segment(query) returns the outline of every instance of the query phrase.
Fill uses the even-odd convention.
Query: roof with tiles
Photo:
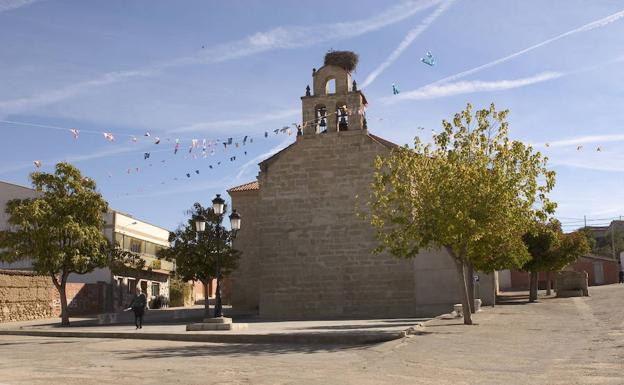
[[[259,185],[258,181],[254,181],[228,189],[228,193],[237,192],[248,191],[259,190]]]

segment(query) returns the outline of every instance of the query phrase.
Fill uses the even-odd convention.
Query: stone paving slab
[[[403,338],[410,334],[417,334],[425,319],[383,319],[377,320],[304,321],[293,321],[251,322],[248,329],[243,330],[187,332],[184,324],[164,325],[144,325],[144,329],[136,330],[133,325],[118,325],[62,328],[55,325],[45,324],[31,324],[18,327],[0,329],[0,335],[17,335],[46,337],[109,338],[163,340],[224,343],[327,344],[335,344],[354,345],[378,343]]]

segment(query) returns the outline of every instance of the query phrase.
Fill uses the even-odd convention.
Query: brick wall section
[[[35,274],[31,271],[0,270],[0,322],[8,322],[30,320],[60,316],[61,311],[60,298],[58,291],[53,284],[49,276]],[[103,283],[96,284],[74,283],[67,283],[66,291],[70,316],[93,314],[103,312],[106,304],[107,285]]]
[[[52,291],[56,291],[51,281],[50,277],[37,275],[27,271],[20,271],[0,270],[0,322],[20,321],[52,317],[56,315],[55,311],[51,298]]]
[[[399,260],[387,254],[374,255],[370,252],[376,245],[372,226],[356,216],[356,195],[360,196],[362,205],[367,197],[374,169],[373,163],[376,156],[388,154],[389,149],[370,137],[365,130],[299,136],[295,144],[261,164],[257,198],[252,194],[232,193],[233,205],[243,216],[243,226],[234,245],[243,251],[241,267],[233,279],[233,306],[259,307],[260,316],[281,318],[394,317],[432,315],[450,311],[452,303],[459,302],[455,269],[449,255],[439,251],[425,251],[413,260]]]

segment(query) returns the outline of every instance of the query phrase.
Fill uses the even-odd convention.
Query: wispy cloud
[[[582,136],[549,142],[549,147],[556,147],[575,146],[587,144],[603,144],[608,143],[619,142],[624,141],[624,134],[613,134],[611,135],[594,135]]]
[[[250,126],[268,122],[279,121],[277,120],[283,121],[283,119],[295,116],[301,113],[301,109],[290,109],[263,115],[259,115],[238,119],[222,120],[218,121],[202,122],[176,128],[169,131],[169,133],[192,132],[201,131],[209,129],[216,130],[220,129],[229,131],[233,128]],[[214,130],[211,134],[215,134]]]
[[[576,34],[593,30],[610,24],[624,17],[624,10],[622,10],[606,17],[594,21],[572,30],[566,32],[511,54],[488,63],[479,66],[444,78],[437,81],[431,84],[436,84],[453,81],[481,71],[505,62],[539,48],[569,36]]]
[[[26,6],[27,6],[39,0],[0,0],[0,13],[14,9],[20,8]]]
[[[566,75],[560,72],[545,72],[530,77],[510,80],[488,81],[463,81],[445,84],[431,84],[412,91],[405,92],[391,97],[381,98],[385,103],[392,103],[402,100],[417,100],[432,99],[470,93],[481,92],[492,92],[518,88],[555,79]]]
[[[408,18],[420,11],[438,4],[442,0],[418,0],[416,1],[406,1],[376,13],[371,17],[359,20],[311,26],[292,26],[278,27],[265,32],[259,32],[238,41],[231,42],[207,49],[199,59],[210,62],[215,62],[229,60],[276,49],[286,49],[299,48],[333,40],[347,39],[375,31]]]
[[[156,68],[133,71],[121,71],[108,73],[96,79],[80,82],[55,90],[43,92],[37,95],[5,101],[0,101],[0,114],[6,114],[17,113],[34,108],[51,104],[76,96],[90,89],[119,82],[133,78],[152,76],[160,71]]]
[[[237,172],[236,180],[240,180],[240,179],[245,173],[249,167],[257,165],[261,161],[269,157],[282,150],[292,142],[292,138],[287,138],[266,152],[253,158],[241,166],[238,173]]]
[[[240,40],[224,43],[204,49],[192,55],[158,63],[135,70],[109,72],[97,78],[80,82],[51,91],[44,91],[36,95],[12,100],[0,101],[0,115],[8,115],[59,102],[86,92],[91,89],[135,78],[154,76],[169,68],[198,64],[222,62],[278,49],[290,49],[303,47],[329,41],[346,39],[362,35],[401,21],[423,10],[438,4],[442,0],[417,0],[404,2],[376,13],[371,17],[359,20],[312,26],[288,26],[278,27],[265,32],[258,32]]]
[[[449,0],[444,2],[430,15],[426,18],[417,26],[411,30],[407,34],[397,47],[384,62],[383,62],[374,70],[369,74],[362,85],[362,88],[369,85],[395,61],[399,58],[402,54],[412,43],[412,42],[432,25],[434,21],[446,11],[455,0]]]
[[[91,152],[87,154],[77,154],[51,159],[43,159],[41,163],[45,166],[53,165],[59,162],[66,161],[72,163],[78,163],[103,158],[129,153],[142,153],[142,150],[147,146],[138,144],[133,145],[115,146],[98,151]],[[23,162],[18,162],[0,167],[0,174],[4,174],[31,168],[33,168],[33,164],[32,161],[25,161]]]

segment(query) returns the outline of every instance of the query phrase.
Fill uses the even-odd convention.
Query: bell
[[[341,108],[339,111],[340,116],[339,114],[340,119],[338,127],[339,129],[339,131],[344,131],[348,130],[348,124],[346,119],[347,115],[345,110]]]
[[[325,127],[327,126],[326,122],[326,118],[324,116],[320,118],[322,119],[321,120],[319,126],[321,127]]]

